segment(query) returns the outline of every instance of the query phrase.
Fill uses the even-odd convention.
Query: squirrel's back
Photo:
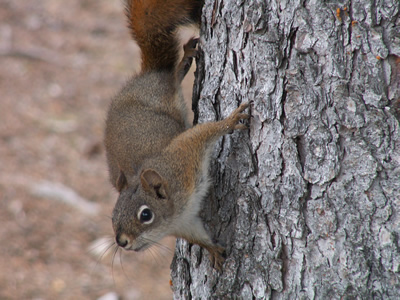
[[[174,107],[169,98],[174,96],[168,82],[171,76],[160,73],[150,72],[134,78],[122,89],[112,102],[107,116],[105,132],[105,144],[111,182],[115,184],[120,172],[123,171],[127,177],[134,175],[138,170],[145,159],[155,155],[167,146],[174,137],[185,130],[186,126],[183,118],[181,112]],[[153,86],[149,91],[149,85]],[[169,109],[170,113],[166,113]]]
[[[113,185],[119,189],[117,182],[122,172],[128,180],[135,176],[144,160],[151,158],[161,152],[173,138],[188,128],[189,124],[187,115],[187,111],[181,91],[180,82],[192,60],[186,58],[188,63],[179,64],[179,43],[176,33],[177,26],[200,22],[201,9],[203,1],[195,0],[168,0],[164,1],[146,0],[127,0],[126,11],[132,35],[142,51],[142,69],[140,74],[132,78],[112,101],[106,120],[105,141],[106,154],[110,173],[110,179]]]

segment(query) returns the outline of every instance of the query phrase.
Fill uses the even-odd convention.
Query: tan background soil
[[[111,98],[128,78],[137,70],[140,61],[138,49],[131,40],[125,23],[122,0],[75,0],[65,1],[49,0],[11,1],[0,0],[0,246],[0,299],[95,299],[110,292],[115,292],[123,299],[171,299],[169,267],[174,246],[174,239],[164,241],[170,250],[155,248],[145,253],[118,253],[112,261],[112,249],[101,258],[93,252],[104,252],[103,247],[93,247],[91,243],[105,236],[112,237],[111,223],[109,218],[117,195],[109,183],[102,141],[105,114]],[[76,205],[66,204],[58,200],[69,195],[68,189],[90,202],[99,205],[99,212],[93,215],[84,212]],[[44,186],[50,187],[50,191],[58,191],[58,195],[36,190]],[[186,92],[190,95],[190,84]]]

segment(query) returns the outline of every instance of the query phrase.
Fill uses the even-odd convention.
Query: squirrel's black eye
[[[143,223],[144,222],[150,221],[152,218],[152,213],[150,209],[145,209],[141,212],[140,219]]]
[[[140,207],[138,214],[138,219],[139,219],[141,223],[148,224],[149,224],[153,221],[154,217],[154,216],[151,210],[145,205],[144,205]]]

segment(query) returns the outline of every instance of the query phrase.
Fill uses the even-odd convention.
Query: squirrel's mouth
[[[138,252],[148,249],[151,245],[147,243],[140,246],[135,248],[132,248],[130,249],[136,252]]]

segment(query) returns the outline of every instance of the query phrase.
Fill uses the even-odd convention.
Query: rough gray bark
[[[221,274],[212,269],[206,251],[182,241],[177,241],[176,254],[172,266],[173,289],[175,299],[400,299],[400,130],[399,126],[400,86],[400,5],[398,0],[310,1],[254,1],[210,0],[205,3],[201,43],[203,57],[199,64],[197,88],[199,123],[226,117],[241,101],[254,100],[249,132],[235,133],[222,139],[214,152],[212,172],[214,188],[204,206],[204,217],[215,238],[227,245],[227,258]]]

